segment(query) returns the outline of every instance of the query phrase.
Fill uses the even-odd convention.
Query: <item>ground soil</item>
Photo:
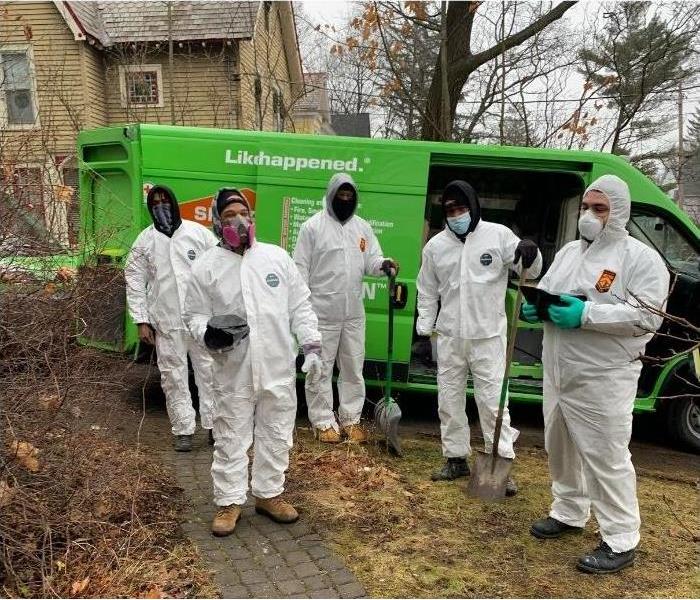
[[[700,597],[699,560],[700,523],[699,502],[700,462],[696,456],[668,448],[654,433],[653,423],[637,422],[631,450],[637,471],[643,527],[636,567],[612,576],[590,576],[575,570],[576,558],[598,544],[597,525],[593,517],[582,535],[544,542],[529,535],[530,522],[546,515],[551,500],[546,455],[544,451],[540,410],[536,407],[514,407],[513,422],[522,430],[513,472],[521,488],[517,497],[491,505],[465,496],[465,483],[432,483],[428,475],[442,463],[434,402],[429,396],[404,399],[403,438],[406,452],[403,459],[390,458],[380,444],[360,448],[346,444],[330,448],[313,440],[308,427],[298,426],[298,439],[290,475],[290,488],[297,502],[310,517],[323,523],[336,551],[346,560],[372,596],[386,597]],[[475,447],[480,438],[476,427],[473,431]]]

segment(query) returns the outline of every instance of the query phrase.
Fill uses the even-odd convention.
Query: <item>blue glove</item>
[[[538,317],[537,310],[536,306],[525,301],[521,307],[520,315],[521,319],[529,323],[536,323],[540,321],[540,318]]]
[[[580,327],[583,313],[585,306],[585,302],[572,296],[561,294],[560,299],[564,306],[555,304],[550,305],[548,310],[551,321],[558,327],[564,329],[571,329]]]

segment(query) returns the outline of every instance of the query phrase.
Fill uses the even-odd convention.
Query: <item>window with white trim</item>
[[[0,125],[15,127],[34,126],[37,120],[36,88],[30,49],[5,47],[0,50]]]
[[[147,65],[135,65],[119,66],[122,107],[163,107],[163,91],[162,70],[160,64],[151,64]]]

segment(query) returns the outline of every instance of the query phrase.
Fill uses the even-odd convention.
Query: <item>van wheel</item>
[[[681,447],[695,453],[700,454],[700,405],[696,399],[690,397],[686,398],[681,398],[669,399],[665,408],[667,431],[672,440]]]

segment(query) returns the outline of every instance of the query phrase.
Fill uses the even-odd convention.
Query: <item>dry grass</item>
[[[536,448],[521,448],[514,472],[522,491],[514,498],[498,504],[487,504],[465,497],[462,484],[429,482],[429,473],[442,462],[437,440],[405,439],[406,458],[392,459],[375,447],[361,448],[344,445],[331,449],[312,440],[308,430],[300,430],[290,475],[290,490],[298,503],[327,529],[328,539],[373,596],[382,597],[698,597],[700,590],[698,579],[698,491],[693,481],[681,477],[675,480],[667,472],[661,480],[652,471],[639,477],[639,492],[643,522],[642,541],[636,567],[615,576],[597,577],[579,573],[574,567],[577,557],[597,544],[594,519],[581,536],[544,542],[532,538],[528,532],[531,521],[545,515],[550,502],[549,481],[544,451]]]
[[[21,286],[0,287],[4,313],[0,327],[0,432],[0,597],[213,597],[217,592],[195,548],[184,538],[178,524],[184,498],[171,475],[152,452],[104,427],[111,414],[125,412],[124,394],[138,386],[140,377],[127,367],[129,362],[75,344],[76,316],[84,302],[73,285],[66,285],[58,292]],[[121,419],[134,432],[141,416],[132,412]]]

